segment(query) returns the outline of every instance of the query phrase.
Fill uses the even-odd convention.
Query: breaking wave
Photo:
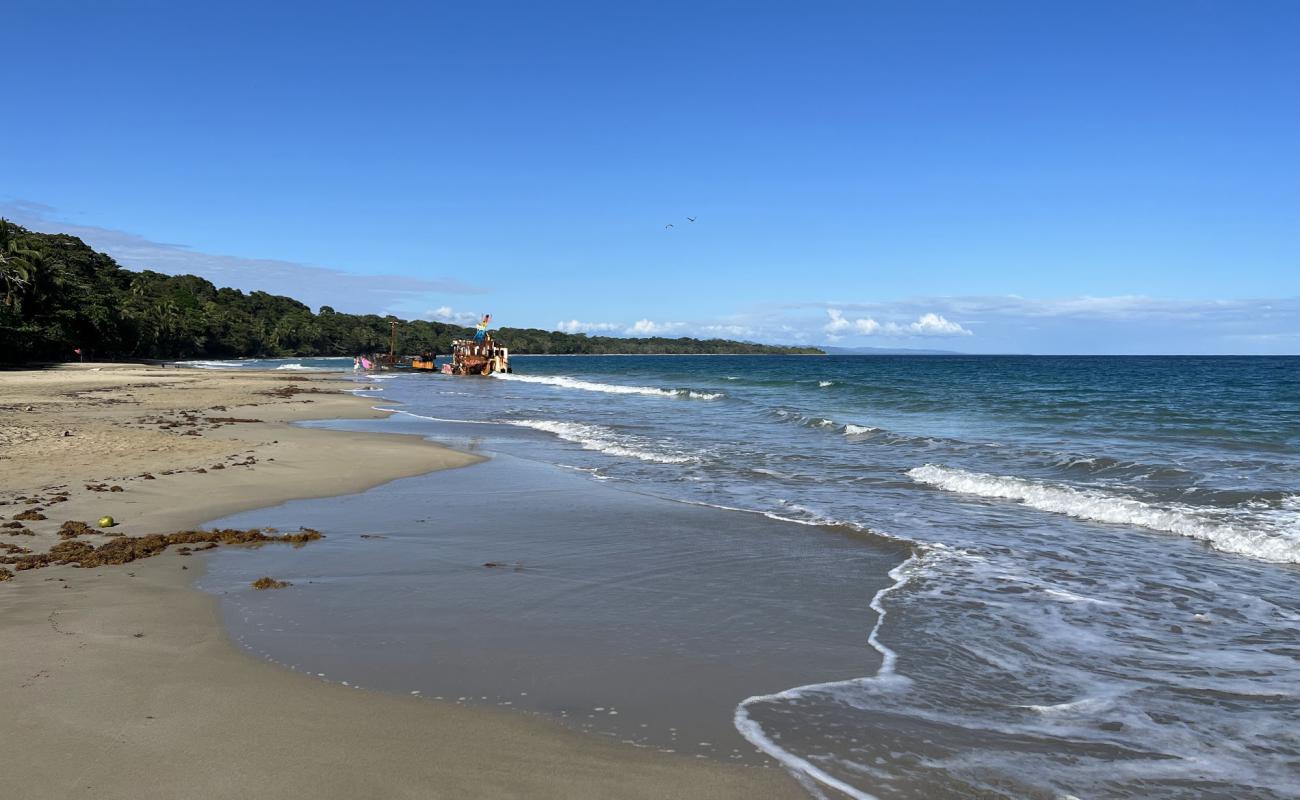
[[[245,360],[192,360],[190,361],[181,361],[176,363],[183,366],[204,369],[235,369],[247,366],[252,362]]]
[[[547,385],[565,388],[613,394],[626,394],[706,400],[716,400],[726,397],[725,393],[699,391],[691,389],[665,389],[650,387],[600,383],[562,376],[522,375],[510,373],[494,373],[493,377],[505,380]]]
[[[1097,522],[1130,525],[1202,540],[1219,550],[1279,563],[1300,563],[1300,503],[1294,495],[1273,510],[1224,509],[1212,511],[1177,505],[1160,507],[1135,499],[1093,489],[1079,489],[1013,477],[977,473],[931,464],[908,470],[907,475],[916,481],[949,491],[991,498],[1015,500],[1036,509]]]
[[[652,443],[639,437],[623,435],[603,426],[558,421],[525,419],[503,421],[507,424],[551,433],[563,440],[578,444],[584,449],[602,452],[611,455],[629,457],[648,462],[668,464],[682,464],[696,462],[696,458],[692,456],[655,450]]]

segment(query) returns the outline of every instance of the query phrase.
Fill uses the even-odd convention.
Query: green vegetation
[[[451,339],[472,335],[472,329],[438,322],[397,320],[390,316],[343,314],[324,305],[317,314],[301,302],[282,296],[215,287],[211,282],[193,275],[170,276],[151,271],[136,272],[120,268],[112,258],[91,249],[75,236],[31,232],[0,218],[0,362],[71,361],[78,346],[88,359],[178,359],[254,357],[342,356],[388,350],[390,321],[397,321],[398,350],[409,353],[430,349],[448,353]],[[589,354],[613,353],[680,354],[821,353],[815,348],[786,348],[715,339],[593,337],[532,329],[501,328],[493,335],[515,353]]]

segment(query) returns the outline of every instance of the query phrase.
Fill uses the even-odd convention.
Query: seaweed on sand
[[[252,582],[251,586],[256,590],[278,589],[288,587],[292,585],[290,582],[277,580],[267,576],[265,576]]]
[[[76,565],[83,568],[123,564],[160,554],[172,545],[218,544],[239,545],[257,545],[274,542],[288,543],[297,546],[323,538],[323,534],[313,529],[303,528],[297,533],[278,535],[268,535],[259,529],[224,529],[212,531],[182,531],[170,534],[157,534],[135,537],[122,536],[98,546],[74,539],[62,540],[45,553],[29,555],[0,557],[0,563],[12,565],[19,571],[50,566],[55,564]]]
[[[61,539],[71,539],[83,535],[93,534],[96,531],[85,522],[68,520],[63,523],[59,529],[58,534]]]

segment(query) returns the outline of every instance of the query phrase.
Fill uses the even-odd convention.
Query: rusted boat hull
[[[460,376],[473,375],[487,376],[495,372],[510,372],[508,349],[497,345],[489,336],[485,341],[458,340],[452,341],[452,351],[451,374]]]

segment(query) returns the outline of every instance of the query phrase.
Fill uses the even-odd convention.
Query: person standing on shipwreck
[[[482,319],[477,325],[474,337],[474,342],[479,343],[484,342],[487,336],[487,332],[492,319],[490,314],[485,314]]]

